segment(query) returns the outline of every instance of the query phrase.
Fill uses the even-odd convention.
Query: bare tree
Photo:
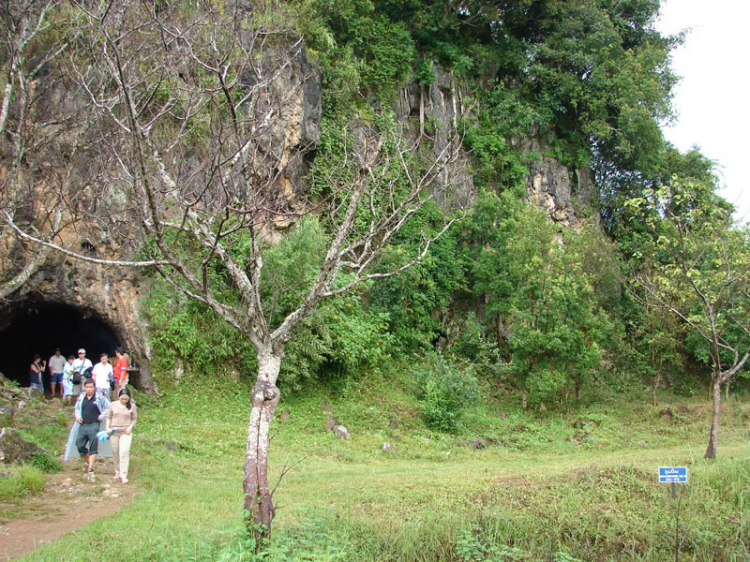
[[[63,216],[55,194],[59,179],[50,174],[50,166],[39,165],[38,158],[54,140],[69,129],[70,121],[57,114],[52,118],[41,111],[48,89],[39,81],[69,45],[66,40],[50,40],[50,30],[58,26],[51,16],[59,5],[59,0],[36,1],[28,0],[24,2],[3,2],[0,6],[0,50],[3,55],[0,64],[0,73],[5,81],[0,100],[0,209],[12,216],[15,221],[32,229],[38,237],[51,241],[63,225]],[[28,281],[45,259],[48,249],[40,246],[13,251],[13,247],[18,241],[9,228],[0,225],[0,240],[5,254],[16,258],[4,264],[0,270],[0,300],[9,297]]]
[[[463,216],[463,205],[453,197],[450,172],[459,156],[459,137],[437,151],[420,146],[422,138],[385,119],[378,124],[352,124],[344,160],[325,179],[316,196],[306,196],[296,180],[304,157],[316,140],[306,137],[302,115],[306,88],[317,78],[306,63],[302,41],[278,16],[244,10],[240,3],[198,3],[187,12],[164,5],[113,0],[100,4],[76,3],[84,32],[67,58],[66,71],[86,96],[96,138],[86,145],[88,167],[86,205],[66,205],[66,214],[95,221],[105,236],[133,242],[143,260],[96,259],[81,255],[24,227],[10,212],[0,210],[0,217],[21,239],[92,262],[127,267],[152,265],[178,292],[206,305],[249,340],[256,350],[258,369],[253,388],[244,470],[245,507],[258,543],[269,537],[275,512],[268,480],[269,428],[281,394],[277,384],[285,347],[303,321],[325,301],[368,281],[398,274],[425,258],[432,242]],[[280,226],[297,223],[304,214],[315,216],[327,227],[328,244],[313,280],[304,288],[298,307],[273,323],[263,292],[264,252]],[[378,258],[425,205],[437,199],[454,210],[439,224],[431,224],[414,253],[391,270],[378,268]],[[209,271],[219,263],[233,295],[216,286]]]

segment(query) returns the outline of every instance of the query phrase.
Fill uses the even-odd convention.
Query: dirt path
[[[111,459],[100,459],[97,463],[96,482],[92,483],[83,478],[80,461],[67,462],[65,471],[51,476],[47,483],[45,492],[26,501],[21,505],[0,504],[0,513],[8,512],[12,520],[0,524],[0,562],[27,554],[41,545],[55,541],[65,534],[80,528],[97,519],[114,513],[121,507],[130,503],[138,490],[132,484],[124,485],[113,480],[114,471]]]

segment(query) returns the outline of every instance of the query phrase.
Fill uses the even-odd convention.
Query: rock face
[[[432,139],[432,148],[434,157],[461,150],[460,141],[455,134],[460,119],[469,114],[464,102],[465,92],[453,75],[435,68],[433,82],[428,85],[412,84],[402,89],[394,109],[399,120],[405,122],[408,118],[419,125],[419,132],[427,132]],[[474,196],[473,176],[469,173],[470,163],[468,156],[464,155],[458,158],[457,164],[446,169],[436,181],[443,185],[451,184],[454,188],[455,201],[437,201],[443,206],[450,207],[457,203],[463,205],[470,203]]]
[[[82,316],[98,319],[112,330],[120,344],[124,347],[131,357],[131,363],[136,364],[139,371],[131,375],[131,382],[146,392],[155,390],[151,369],[149,340],[147,324],[141,313],[141,303],[149,288],[150,282],[137,271],[102,266],[51,253],[44,264],[8,302],[0,304],[0,330],[8,329],[13,317],[31,306],[48,305],[60,305],[77,309]],[[88,251],[98,256],[112,257],[107,250],[106,243],[99,246],[87,245]]]
[[[552,157],[542,155],[548,149],[541,141],[536,128],[530,132],[530,138],[513,142],[523,152],[534,152],[540,154],[540,158],[530,163],[527,181],[528,200],[548,211],[551,219],[566,226],[575,225],[580,219],[579,207],[594,203],[595,191],[593,172],[589,169],[570,170]],[[433,150],[435,157],[448,148],[453,140],[451,136],[460,119],[471,116],[465,100],[467,95],[465,90],[450,73],[435,69],[434,79],[430,85],[412,84],[402,90],[394,109],[398,117],[402,122],[408,119],[418,120],[422,131],[427,130],[433,139]],[[458,189],[460,203],[470,202],[474,195],[473,179],[470,173],[470,159],[464,155],[455,169],[446,171],[445,177],[438,180],[444,182],[451,181]]]
[[[579,207],[591,204],[595,196],[593,174],[590,169],[581,169],[572,171],[553,158],[542,154],[546,150],[537,136],[521,141],[521,148],[526,152],[535,152],[540,154],[540,158],[529,165],[529,174],[527,178],[527,193],[530,201],[548,212],[551,219],[566,226],[570,226],[577,223],[580,218]]]
[[[148,324],[142,313],[142,300],[151,290],[151,281],[139,271],[102,266],[50,253],[42,265],[9,301],[0,303],[0,331],[8,328],[7,319],[33,302],[59,304],[75,308],[83,315],[98,319],[109,327],[137,365],[139,371],[131,376],[131,382],[146,392],[155,390],[151,367]],[[282,154],[283,173],[279,173],[278,196],[293,211],[300,203],[308,165],[305,148],[314,148],[320,141],[321,99],[321,73],[307,61],[306,51],[302,50],[279,75],[278,91],[293,92],[264,143],[263,152]],[[433,81],[428,85],[414,83],[402,89],[393,109],[401,123],[407,123],[414,136],[424,133],[431,137],[433,156],[461,150],[460,141],[454,134],[460,119],[470,115],[466,90],[450,73],[435,69]],[[527,185],[529,199],[549,212],[550,218],[568,226],[577,222],[576,204],[592,200],[594,189],[590,170],[570,171],[552,158],[543,155],[531,164]],[[65,233],[62,245],[93,257],[107,259],[126,259],[133,256],[137,246],[137,241],[128,247],[117,246],[103,234],[84,228]],[[436,181],[442,184],[456,186],[455,200],[438,202],[446,207],[469,204],[475,193],[469,157],[464,155]],[[0,246],[0,265],[13,262],[12,257],[29,250],[5,237]],[[292,223],[294,212],[279,215],[269,238],[278,237]],[[545,147],[533,136],[521,142],[519,148],[525,151],[543,153]],[[183,365],[177,364],[174,377],[177,383],[183,373]],[[197,168],[200,162],[185,162],[186,169]],[[253,76],[243,76],[249,85]],[[0,267],[0,277],[6,273]],[[337,420],[328,430],[338,425]]]
[[[39,446],[24,439],[12,428],[2,428],[0,431],[0,461],[7,463],[20,463],[30,461],[35,453],[43,453],[44,451]]]
[[[116,340],[130,354],[131,362],[138,367],[130,376],[131,383],[147,392],[156,390],[151,370],[151,353],[147,319],[142,314],[142,300],[150,292],[152,281],[138,270],[104,266],[49,252],[36,271],[8,300],[0,301],[0,333],[12,328],[13,318],[23,315],[29,308],[56,305],[74,308],[82,317],[96,319],[112,331]],[[303,147],[313,147],[319,142],[321,111],[321,73],[309,63],[303,48],[279,75],[275,85],[281,97],[293,92],[264,142],[263,150],[280,154],[284,172],[279,174],[279,188],[276,196],[283,199],[293,208],[303,187],[308,164],[305,160]],[[101,259],[129,260],[136,255],[139,234],[133,225],[124,226],[133,240],[120,245],[94,228],[79,224],[76,228],[63,231],[57,243],[78,253]],[[12,258],[28,255],[29,248],[7,235],[0,238],[0,282],[14,274],[14,264],[25,260]],[[279,215],[276,236],[291,223],[291,219]],[[185,169],[197,168],[200,164],[196,159],[184,162]],[[92,355],[103,349],[89,350],[89,359],[97,360]],[[272,65],[273,53],[269,50],[265,55]],[[182,371],[175,371],[175,379],[179,380]],[[253,76],[242,77],[251,82]],[[4,171],[0,164],[0,179]]]

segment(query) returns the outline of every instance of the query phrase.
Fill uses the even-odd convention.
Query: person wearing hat
[[[86,370],[94,368],[92,362],[86,358],[86,351],[83,347],[78,350],[78,356],[73,363],[73,370],[79,372],[81,377],[81,382],[73,387],[73,397],[82,394],[84,378],[83,374]]]

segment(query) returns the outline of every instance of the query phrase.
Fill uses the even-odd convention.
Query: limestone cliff
[[[102,322],[111,329],[117,339],[130,353],[138,369],[133,381],[147,392],[155,389],[151,366],[148,325],[141,313],[143,297],[149,292],[150,280],[141,270],[107,267],[50,252],[24,285],[8,300],[0,303],[0,332],[12,329],[12,321],[28,307],[42,303],[65,305]],[[305,178],[309,163],[301,156],[320,141],[321,80],[320,71],[310,64],[303,49],[278,78],[277,87],[280,92],[294,92],[265,142],[264,151],[282,153],[277,195],[293,210],[305,188]],[[449,73],[436,70],[434,79],[429,85],[411,84],[402,89],[394,107],[398,119],[408,124],[415,133],[428,133],[435,156],[447,148],[461,150],[455,131],[460,120],[471,116],[465,88]],[[543,155],[544,148],[537,137],[520,141],[519,150],[539,153],[540,157],[530,164],[527,186],[529,200],[548,211],[551,219],[565,225],[575,224],[579,217],[577,206],[590,203],[593,191],[592,173],[588,170],[569,170],[551,157]],[[138,244],[116,246],[106,235],[83,226],[63,231],[62,237],[66,247],[94,258],[131,259]],[[458,168],[436,181],[452,181],[457,188],[458,199],[465,203],[472,199],[475,191],[470,168],[470,155],[464,154],[459,160]],[[12,258],[29,250],[6,231],[1,233],[0,256],[3,266],[0,271],[6,278],[15,271]],[[291,219],[281,215],[275,225],[277,232],[287,227]],[[185,170],[200,167],[199,156],[185,163]]]

